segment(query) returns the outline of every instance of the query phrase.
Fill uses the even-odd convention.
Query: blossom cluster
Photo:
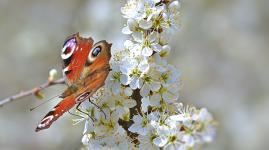
[[[168,45],[169,36],[177,30],[180,16],[178,0],[128,0],[126,5],[121,8],[122,16],[127,19],[127,24],[122,28],[122,33],[128,35],[129,39],[124,42],[124,48],[114,52],[110,63],[111,70],[104,86],[91,98],[91,102],[85,103],[82,106],[86,113],[80,112],[77,113],[84,118],[75,120],[78,122],[86,120],[82,141],[89,149],[173,149],[184,150],[197,149],[203,144],[213,140],[215,133],[215,123],[210,113],[205,108],[199,109],[188,106],[184,106],[179,102],[180,78],[180,72],[173,66],[167,63],[167,59],[172,48]]]

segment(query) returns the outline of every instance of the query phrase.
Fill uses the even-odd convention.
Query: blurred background
[[[268,68],[269,60],[269,0],[264,0],[182,0],[182,17],[180,31],[171,37],[172,52],[170,62],[181,70],[183,87],[181,94],[181,100],[186,104],[192,104],[198,107],[207,107],[219,123],[217,138],[213,143],[206,146],[205,150],[261,150],[269,148],[269,121],[268,117],[269,111],[269,72]],[[121,48],[123,42],[126,37],[120,33],[125,21],[121,16],[120,7],[124,5],[125,0],[116,1],[106,0],[91,1],[81,0],[49,0],[45,1],[41,0],[0,0],[0,88],[0,99],[4,98],[25,89],[29,89],[46,81],[49,69],[54,68],[60,70],[61,66],[60,59],[60,51],[64,40],[67,36],[77,32],[84,36],[91,36],[97,41],[103,39],[113,42],[113,49]],[[73,126],[71,121],[74,117],[67,114],[58,121],[48,130],[37,133],[34,130],[38,122],[55,104],[58,100],[49,103],[32,112],[28,111],[30,108],[42,102],[31,96],[3,106],[0,110],[0,150],[35,149],[43,150],[52,149],[66,149],[75,150],[81,148],[81,138],[84,124]],[[60,85],[45,90],[46,99],[62,92],[64,87]]]

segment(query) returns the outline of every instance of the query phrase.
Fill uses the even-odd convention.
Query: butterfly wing
[[[109,71],[106,68],[92,74],[88,77],[86,78],[82,84],[86,85],[85,86],[75,93],[65,98],[60,102],[48,113],[45,116],[37,127],[35,131],[37,132],[41,130],[49,128],[54,121],[55,121],[66,112],[76,105],[77,104],[82,102],[84,101],[94,94],[100,87],[104,85],[104,82],[107,76]]]
[[[108,71],[110,67],[109,63],[111,56],[111,48],[112,44],[110,44],[106,41],[105,40],[95,43],[93,47],[89,53],[88,57],[86,61],[85,66],[81,74],[81,77],[79,78],[85,79],[89,77],[90,75],[100,71],[100,70],[104,70]]]
[[[41,121],[40,123],[37,127],[35,131],[37,132],[39,131],[50,127],[52,123],[65,113],[67,111],[73,107],[76,103],[75,102],[75,96],[73,95],[70,96],[65,98],[59,103],[48,113],[46,115]]]
[[[68,37],[63,46],[61,57],[63,61],[63,73],[66,79],[66,83],[69,85],[71,85],[76,82],[79,78],[83,69],[90,51],[91,50],[93,45],[93,41],[92,38],[84,38],[80,37],[78,33]]]
[[[70,85],[66,91],[73,91],[71,90],[75,85],[75,92],[70,92],[70,94],[63,94],[64,99],[59,103],[41,120],[40,124],[36,127],[36,132],[50,127],[53,122],[55,121],[67,111],[71,109],[75,104],[80,103],[87,99],[91,96],[102,86],[103,86],[109,72],[109,62],[111,55],[110,51],[111,45],[105,41],[101,41],[95,44],[92,49],[92,42],[91,38],[85,39],[80,38],[77,34],[70,38],[66,41],[62,55],[64,62],[65,68],[70,71],[66,73],[64,68],[64,70],[67,80]],[[70,50],[66,50],[67,47]]]

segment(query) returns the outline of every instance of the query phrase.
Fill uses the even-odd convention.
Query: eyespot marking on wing
[[[37,128],[43,128],[50,124],[51,120],[52,121],[54,117],[53,115],[50,115],[42,119],[40,124],[39,124]]]
[[[67,75],[73,71],[68,69],[70,68],[67,66],[67,67],[63,69],[63,73],[66,75]]]
[[[102,52],[103,46],[102,44],[97,43],[97,45],[95,45],[95,46],[91,51],[88,56],[88,58],[85,65],[88,66],[94,62],[94,61],[101,52]]]
[[[84,101],[90,94],[90,92],[86,92],[84,93],[80,94],[82,95],[77,96],[76,100],[75,98],[76,103],[79,103]]]
[[[63,59],[63,66],[67,66],[71,63],[72,59],[72,54],[69,58],[65,59]]]
[[[91,57],[97,57],[101,52],[101,46],[99,46],[95,47],[92,51],[91,55],[93,56]]]
[[[72,39],[67,40],[64,45],[62,50],[61,57],[63,60],[70,58],[74,52],[76,47],[76,42],[75,38],[70,38]]]

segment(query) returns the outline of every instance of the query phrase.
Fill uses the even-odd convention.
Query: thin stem
[[[32,89],[25,91],[23,91],[19,93],[6,98],[2,100],[0,100],[0,107],[4,106],[6,104],[11,102],[28,96],[33,95],[37,93],[42,90],[54,85],[60,84],[64,84],[65,83],[64,78],[60,78],[60,79],[53,81],[49,81],[49,80],[45,83]]]

